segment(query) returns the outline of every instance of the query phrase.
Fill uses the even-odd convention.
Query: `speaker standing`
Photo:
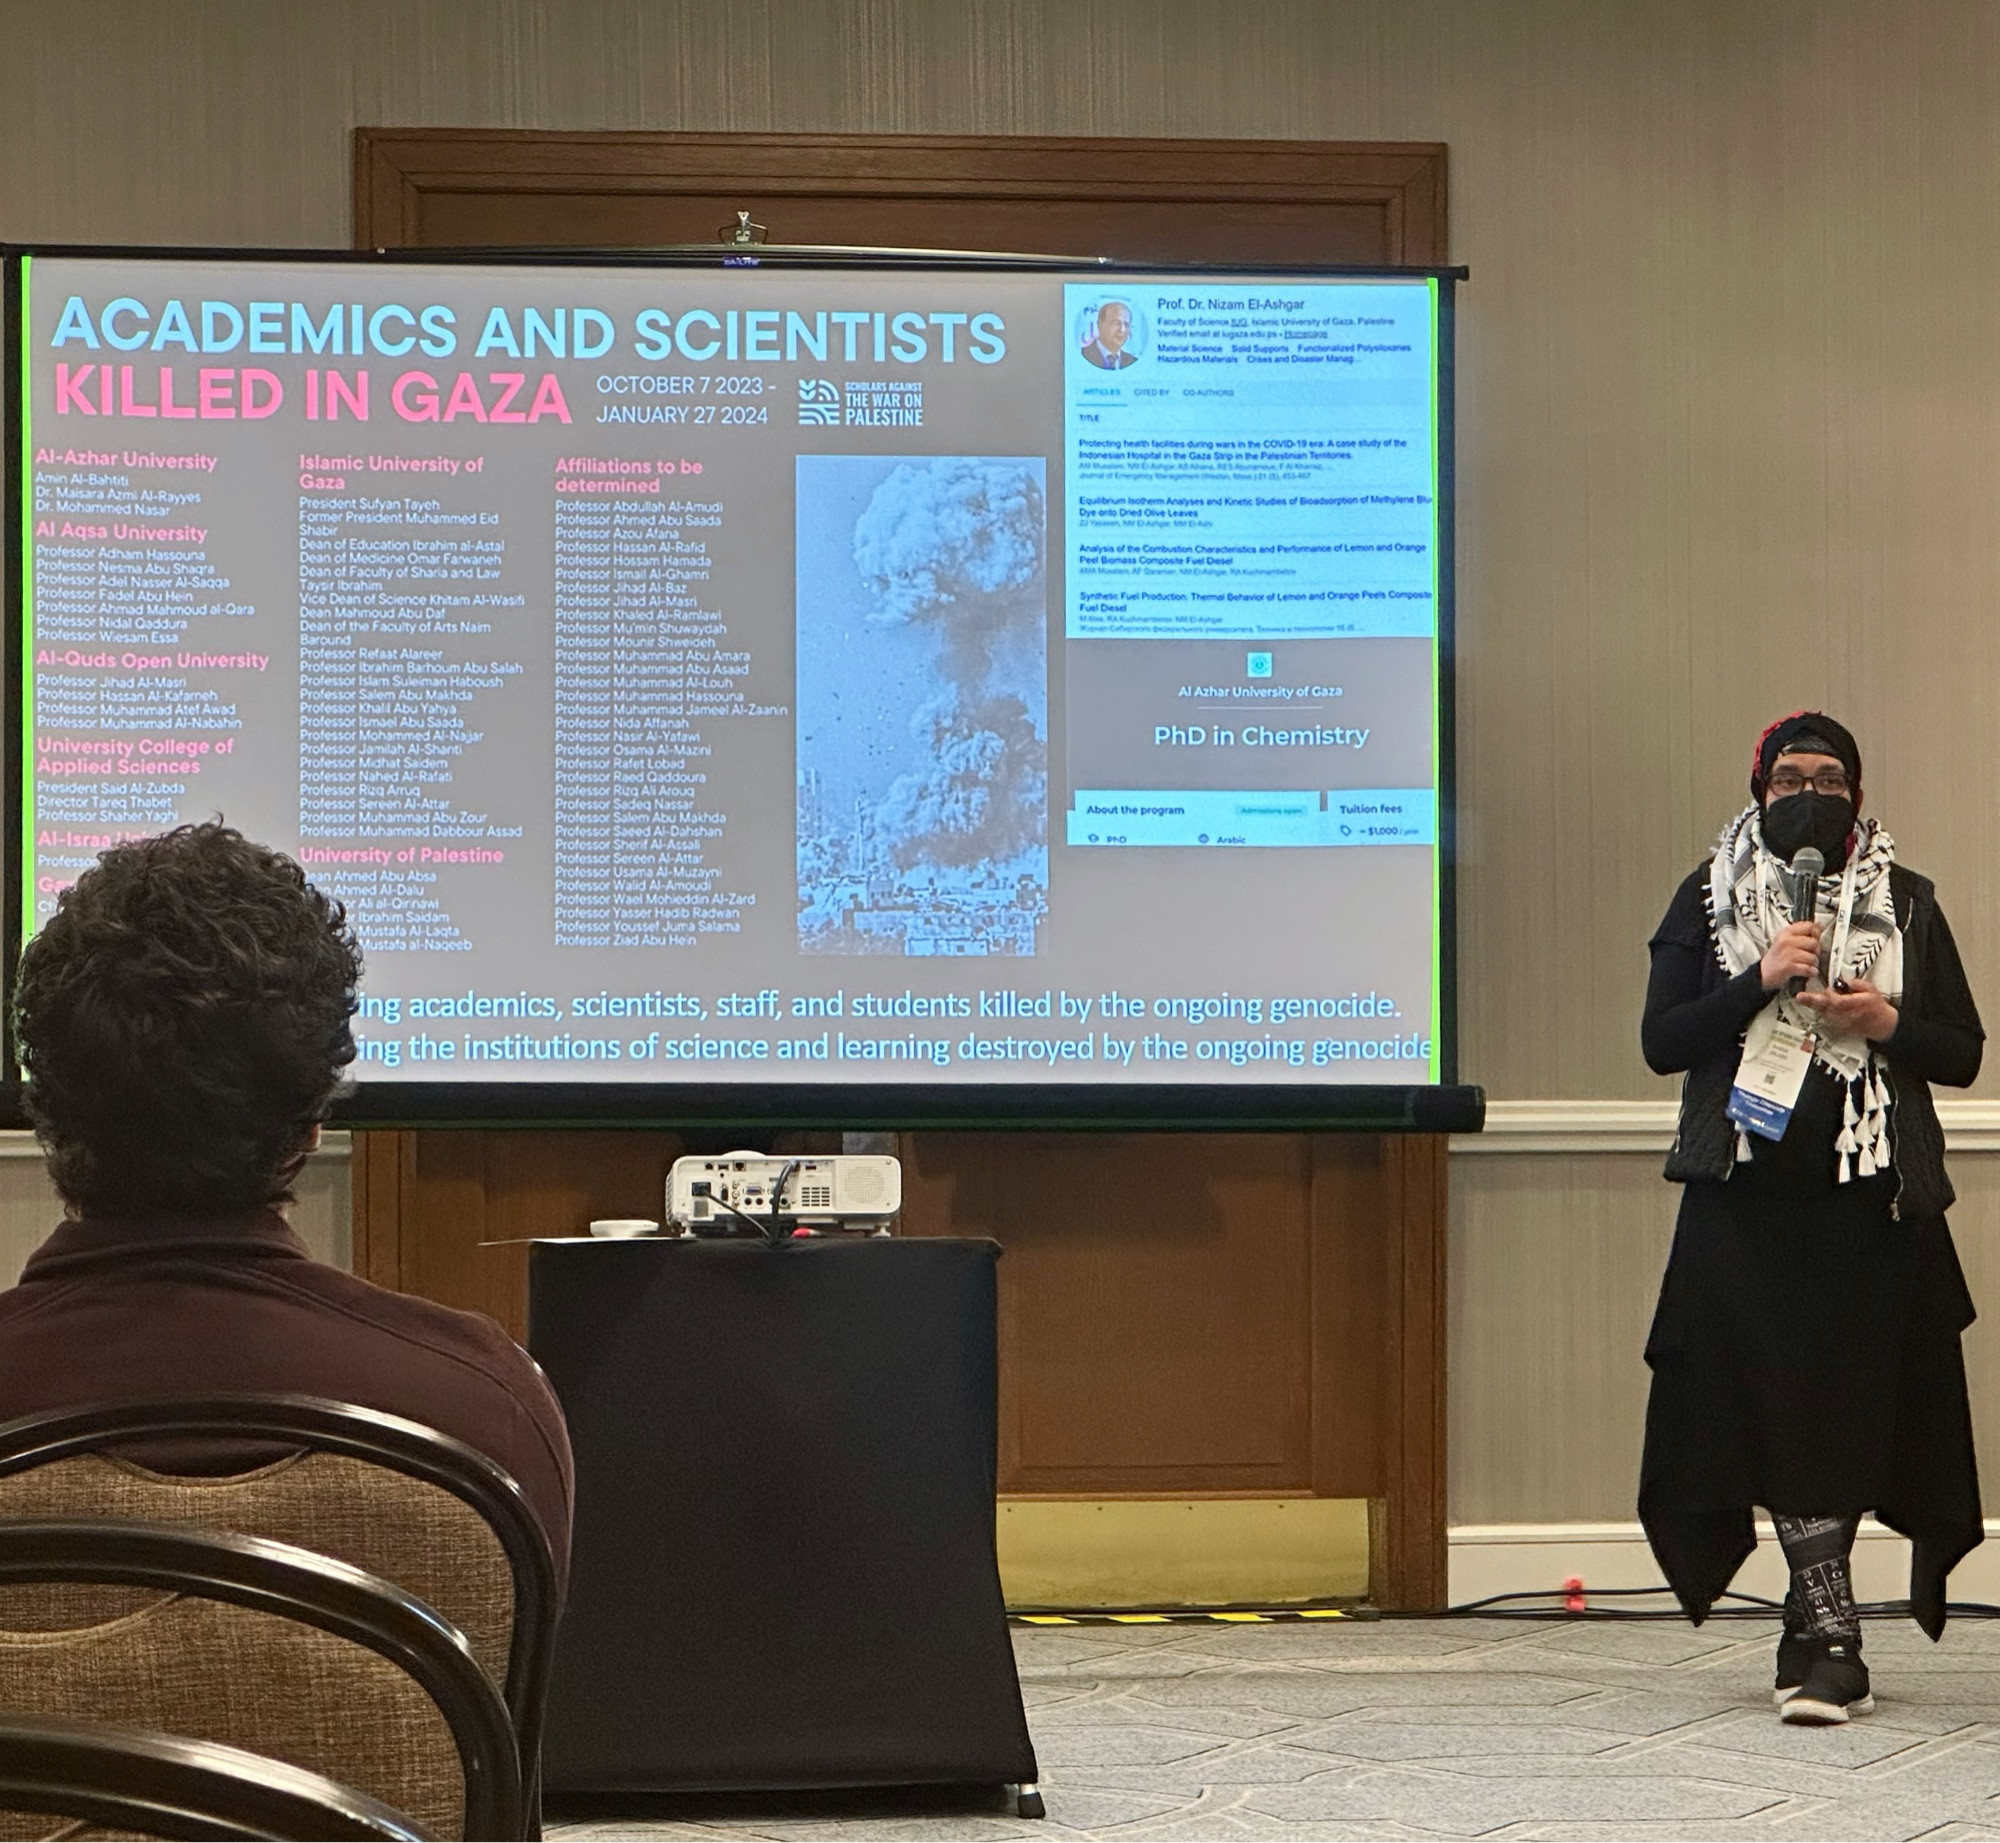
[[[1858,1518],[1868,1511],[1912,1539],[1911,1613],[1934,1639],[1944,1627],[1946,1576],[1983,1533],[1959,1334],[1975,1315],[1943,1215],[1953,1200],[1929,1084],[1969,1085],[1980,1067],[1984,1033],[1932,883],[1895,862],[1890,836],[1861,810],[1861,757],[1849,731],[1820,712],[1800,712],[1766,730],[1752,759],[1751,805],[1727,825],[1710,860],[1684,880],[1654,938],[1641,1042],[1656,1073],[1684,1073],[1679,1128],[1665,1174],[1686,1187],[1646,1354],[1653,1373],[1638,1507],[1657,1559],[1690,1618],[1702,1620],[1754,1547],[1753,1506],[1771,1511],[1791,1572],[1774,1694],[1787,1722],[1840,1722],[1874,1707],[1848,1568]],[[1797,909],[1786,865],[1819,851],[1825,870]]]

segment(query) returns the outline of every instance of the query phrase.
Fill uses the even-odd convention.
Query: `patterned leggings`
[[[1792,1577],[1786,1603],[1786,1625],[1820,1637],[1860,1638],[1859,1615],[1853,1595],[1849,1557],[1858,1529],[1858,1517],[1794,1517],[1777,1515],[1772,1519]]]

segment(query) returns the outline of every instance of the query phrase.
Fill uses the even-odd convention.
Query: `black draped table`
[[[563,1402],[576,1455],[577,1494],[572,1573],[554,1669],[544,1757],[550,1796],[915,1785],[1030,1784],[1037,1778],[1003,1607],[995,1552],[997,1246],[977,1239],[811,1239],[782,1243],[651,1239],[541,1242],[531,1250],[529,1344]]]

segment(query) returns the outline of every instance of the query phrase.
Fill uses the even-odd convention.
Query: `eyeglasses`
[[[1809,785],[1819,794],[1834,797],[1846,796],[1850,791],[1850,779],[1846,772],[1838,768],[1822,768],[1809,777],[1794,769],[1780,766],[1770,773],[1767,784],[1771,794],[1782,797],[1798,794]]]

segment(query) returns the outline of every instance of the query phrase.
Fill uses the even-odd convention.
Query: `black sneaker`
[[[1867,1667],[1860,1656],[1860,1641],[1835,1638],[1819,1641],[1803,1683],[1781,1706],[1781,1720],[1792,1724],[1827,1725],[1846,1723],[1852,1715],[1872,1713],[1875,1706]]]
[[[1774,1704],[1780,1709],[1803,1685],[1817,1656],[1817,1648],[1809,1633],[1792,1629],[1788,1623],[1778,1643],[1773,1698]]]

